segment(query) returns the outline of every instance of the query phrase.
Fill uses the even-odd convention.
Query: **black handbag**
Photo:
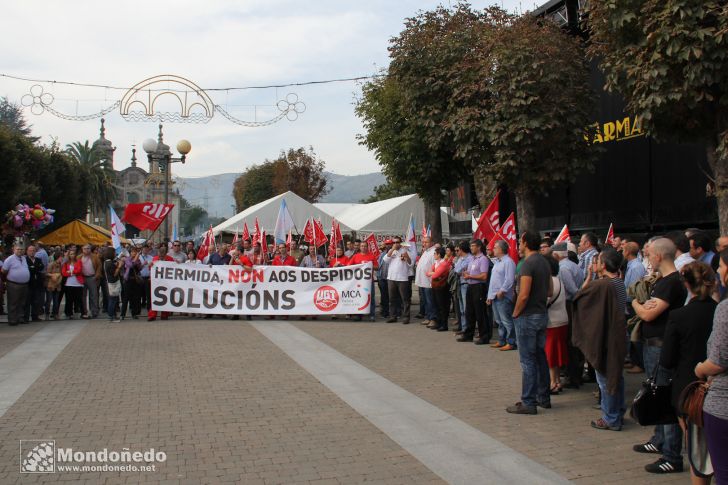
[[[657,385],[657,375],[658,365],[655,369],[654,375],[646,379],[642,384],[641,388],[636,395],[633,401],[630,413],[631,417],[642,426],[674,424],[678,422],[676,413],[671,401],[672,391],[672,384],[664,385]]]

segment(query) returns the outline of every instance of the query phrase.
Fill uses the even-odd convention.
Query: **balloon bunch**
[[[33,207],[26,204],[18,204],[15,208],[7,213],[5,222],[2,227],[4,233],[18,236],[29,233],[34,230],[38,230],[43,228],[52,223],[53,223],[55,210],[46,208],[41,204],[35,204]]]

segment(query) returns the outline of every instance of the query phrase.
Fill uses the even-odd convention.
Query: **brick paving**
[[[59,480],[86,483],[178,483],[313,484],[369,482],[399,484],[442,483],[440,479],[304,371],[253,328],[240,321],[173,321],[150,324],[142,321],[110,325],[99,321],[91,322],[0,420],[0,483],[54,482]],[[150,473],[68,473],[49,475],[19,474],[18,439],[55,439],[57,446],[79,450],[116,449],[144,450],[150,447],[167,452],[167,460]]]
[[[57,322],[33,322],[26,324],[20,324],[16,326],[9,326],[7,323],[7,317],[3,316],[3,320],[0,320],[0,358],[12,350],[48,324],[52,324]]]
[[[538,416],[522,416],[506,414],[505,407],[520,399],[521,379],[517,352],[502,352],[482,346],[455,342],[451,332],[443,333],[431,331],[418,324],[403,325],[399,324],[339,322],[300,322],[298,327],[373,371],[516,450],[545,465],[569,479],[581,484],[611,483],[658,484],[689,481],[689,473],[659,476],[646,473],[642,466],[656,459],[658,455],[641,455],[630,450],[633,444],[646,441],[651,435],[651,429],[643,428],[629,419],[621,432],[593,430],[588,422],[599,417],[599,411],[591,408],[595,402],[592,392],[597,386],[593,384],[552,397],[553,409],[540,410]],[[628,376],[626,399],[631,399],[643,376]]]

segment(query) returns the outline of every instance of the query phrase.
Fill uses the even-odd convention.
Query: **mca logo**
[[[339,293],[335,288],[328,286],[323,286],[316,290],[314,294],[314,305],[320,310],[325,312],[330,311],[337,307],[339,303]]]
[[[361,298],[361,292],[358,290],[345,290],[341,292],[341,296],[344,298]]]
[[[55,473],[55,440],[20,440],[20,458],[21,460],[20,473]]]

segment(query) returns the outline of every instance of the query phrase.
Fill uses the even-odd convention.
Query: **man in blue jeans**
[[[498,348],[502,351],[516,350],[517,344],[512,314],[514,308],[515,264],[508,254],[508,244],[505,240],[501,239],[494,243],[493,252],[494,256],[486,303],[492,306],[494,319],[498,326],[499,340],[490,347]]]
[[[546,330],[548,322],[547,299],[552,295],[553,289],[550,265],[539,252],[541,239],[537,233],[527,232],[521,236],[519,249],[525,256],[517,277],[517,297],[513,313],[520,361],[522,369],[522,390],[521,401],[507,408],[506,412],[514,414],[537,414],[537,406],[544,408],[551,408],[550,397],[550,375],[545,353]]]
[[[635,312],[643,321],[641,328],[644,346],[643,353],[646,376],[653,376],[657,372],[657,385],[666,384],[671,377],[668,370],[659,367],[660,356],[663,338],[671,310],[683,307],[687,297],[687,291],[681,280],[674,263],[677,249],[674,243],[666,238],[658,238],[649,245],[649,262],[662,275],[651,288],[650,300],[641,305],[635,298],[631,303]],[[679,472],[683,472],[683,462],[681,454],[682,442],[682,432],[678,424],[656,425],[652,438],[648,442],[633,446],[635,452],[661,454],[661,458],[645,466],[646,471],[659,474]]]

